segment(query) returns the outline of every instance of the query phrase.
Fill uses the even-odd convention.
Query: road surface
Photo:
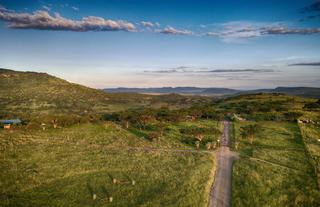
[[[217,159],[217,168],[215,176],[215,181],[212,187],[210,194],[210,198],[209,207],[229,207],[231,204],[231,191],[232,169],[233,161],[238,155],[234,152],[230,151],[229,146],[229,134],[230,122],[224,120],[224,130],[220,140],[221,147],[217,151],[216,155]]]

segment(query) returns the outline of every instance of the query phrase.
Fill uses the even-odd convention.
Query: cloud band
[[[127,31],[135,31],[136,29],[134,24],[126,21],[120,20],[115,20],[105,19],[101,17],[92,16],[84,17],[80,21],[68,19],[63,17],[58,13],[54,13],[54,15],[50,15],[48,11],[37,11],[31,14],[29,13],[19,13],[8,11],[2,9],[0,12],[0,19],[8,23],[8,28],[23,29],[53,30],[75,31],[79,32],[90,31],[120,31],[118,30]]]

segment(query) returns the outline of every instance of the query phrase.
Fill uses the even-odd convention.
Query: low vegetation
[[[320,128],[318,125],[312,124],[301,123],[299,124],[301,132],[307,151],[308,155],[312,158],[312,162],[314,167],[315,174],[317,174],[318,181],[318,185],[320,188]]]
[[[258,94],[244,95],[233,97],[228,98],[217,101],[217,108],[224,113],[236,114],[243,118],[247,120],[258,121],[284,121],[295,122],[305,111],[304,106],[316,102],[316,99],[298,97],[290,96],[282,94],[266,94],[260,93]]]
[[[314,206],[319,206],[319,190],[310,157],[307,155],[305,146],[302,139],[298,125],[296,123],[276,122],[257,122],[253,123],[247,122],[239,122],[235,124],[235,141],[238,145],[238,150],[240,154],[240,159],[235,162],[233,173],[232,202],[233,206]],[[252,126],[253,124],[260,128],[255,134],[255,139],[253,140],[246,136],[241,136],[241,128]]]
[[[1,131],[0,136],[0,144],[1,148],[0,157],[0,181],[1,197],[0,206],[133,206],[207,206],[210,184],[214,162],[212,154],[204,153],[194,153],[190,151],[181,152],[161,150],[159,146],[163,148],[176,148],[178,144],[170,139],[163,141],[155,142],[136,136],[128,131],[112,123],[105,124],[87,124],[59,129],[39,130],[27,130]],[[189,147],[180,142],[179,149],[186,149]],[[159,150],[151,150],[156,147]]]

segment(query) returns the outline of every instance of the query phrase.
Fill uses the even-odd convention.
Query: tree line
[[[103,120],[110,121],[121,123],[127,130],[131,126],[143,130],[145,130],[147,126],[150,122],[157,122],[160,128],[162,123],[169,122],[175,122],[191,120],[192,121],[203,119],[224,120],[224,114],[217,110],[212,106],[202,106],[200,107],[192,107],[185,109],[169,110],[171,109],[165,107],[158,109],[148,108],[136,109],[110,113],[103,116]]]

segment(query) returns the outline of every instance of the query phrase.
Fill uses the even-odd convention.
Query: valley
[[[110,93],[70,83],[47,74],[6,70],[1,70],[0,84],[12,86],[0,89],[1,108],[0,112],[1,120],[20,119],[22,124],[12,124],[9,129],[0,129],[0,173],[1,206],[205,206],[319,206],[319,112],[320,108],[317,99],[276,93],[260,93],[221,97],[184,96],[176,94],[158,95],[147,95],[132,93]]]

